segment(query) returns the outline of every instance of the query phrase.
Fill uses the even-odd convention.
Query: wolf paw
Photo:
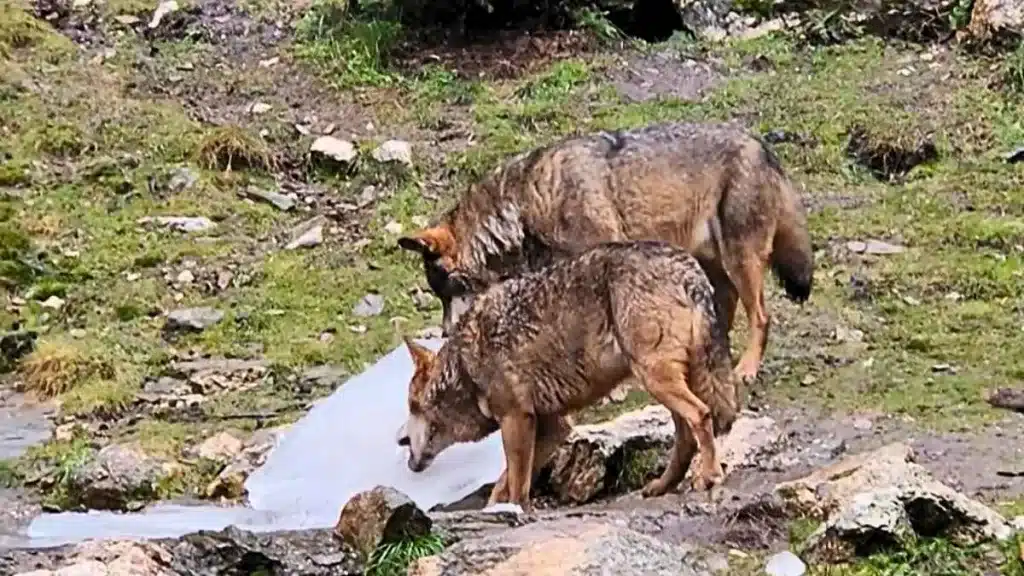
[[[693,490],[698,492],[710,490],[714,487],[724,483],[725,475],[720,465],[712,469],[702,471],[698,474],[694,474],[691,482]]]
[[[665,494],[669,491],[668,485],[662,479],[658,478],[647,483],[640,492],[644,498],[661,496]]]

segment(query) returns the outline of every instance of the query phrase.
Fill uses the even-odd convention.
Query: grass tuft
[[[111,375],[110,368],[102,362],[90,357],[79,343],[62,339],[41,341],[36,349],[20,362],[19,375],[25,391],[30,392],[43,399],[49,399],[66,393],[81,384],[94,375]]]
[[[396,576],[406,574],[409,566],[415,561],[421,558],[438,554],[444,549],[445,545],[444,539],[436,533],[431,533],[419,538],[392,543],[383,544],[372,553],[367,563],[366,572],[367,576]]]
[[[195,157],[198,164],[208,170],[230,171],[235,170],[273,170],[277,165],[276,158],[268,145],[259,137],[238,126],[229,125],[214,128],[208,131],[199,142],[195,151]]]
[[[389,70],[390,56],[402,38],[402,28],[399,23],[385,19],[358,19],[348,12],[349,4],[344,0],[316,0],[296,27],[297,55],[315,66],[321,74],[340,88],[349,88],[357,86],[388,86],[400,82],[400,76]]]

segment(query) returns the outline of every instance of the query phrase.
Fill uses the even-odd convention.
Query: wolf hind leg
[[[693,488],[699,491],[708,490],[724,481],[724,473],[714,441],[712,415],[711,409],[689,389],[686,376],[687,371],[685,363],[670,359],[638,358],[633,369],[638,378],[653,397],[686,423],[697,442],[701,460],[700,473],[693,474]],[[675,469],[665,471],[674,476],[682,466],[682,460],[677,460]]]
[[[683,480],[697,450],[697,443],[687,423],[679,416],[673,412],[672,417],[675,428],[675,439],[668,465],[660,477],[649,482],[642,490],[642,496],[647,497],[654,497],[663,495],[668,492],[675,490],[679,484]]]

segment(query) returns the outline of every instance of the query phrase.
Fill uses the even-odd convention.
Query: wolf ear
[[[431,366],[436,356],[432,351],[416,342],[410,336],[404,336],[403,339],[409,351],[417,371],[425,370]]]
[[[439,226],[421,230],[409,236],[399,238],[398,246],[406,250],[417,252],[426,256],[439,257],[449,255],[455,250],[455,240],[449,228],[445,226]]]

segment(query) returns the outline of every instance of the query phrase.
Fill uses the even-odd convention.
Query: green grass
[[[445,545],[443,538],[434,532],[419,538],[384,544],[374,550],[367,562],[366,571],[367,576],[394,576],[406,574],[410,564],[420,558],[437,554],[443,550]]]
[[[991,574],[1000,574],[1004,576],[1019,576],[1024,573],[1024,561],[1020,557],[1020,546],[1024,536],[1018,536],[1005,543],[998,545],[990,544],[966,547],[956,546],[943,539],[921,540],[901,551],[875,554],[850,564],[811,566],[809,574],[813,576],[913,576],[927,574],[931,576],[961,576]]]

